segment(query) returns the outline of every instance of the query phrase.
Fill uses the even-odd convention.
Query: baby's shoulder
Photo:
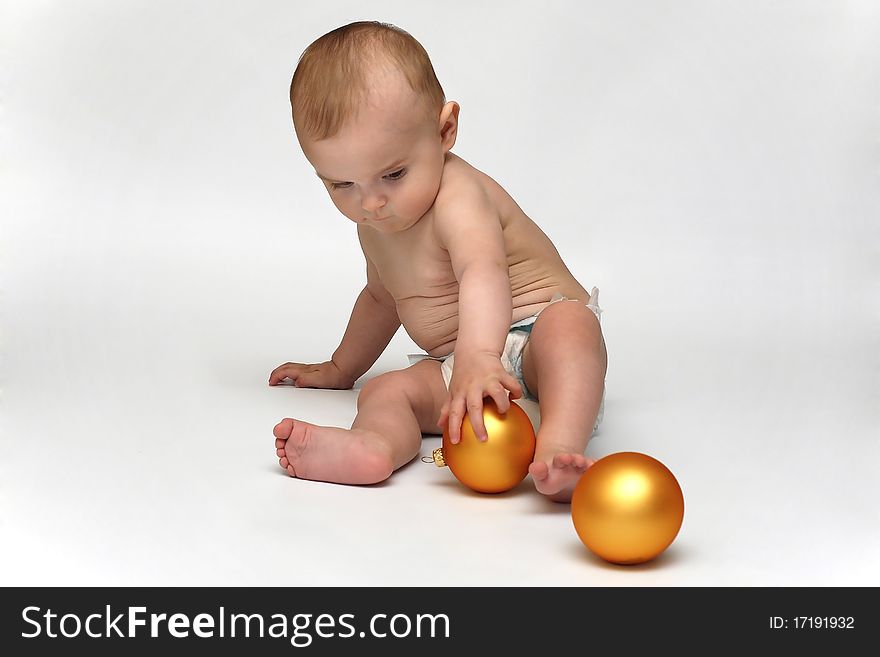
[[[481,197],[487,197],[485,186],[484,175],[461,158],[449,152],[447,156],[443,171],[440,188],[434,205],[442,208],[453,205],[462,200],[473,203]]]
[[[456,156],[452,156],[446,163],[440,188],[433,206],[434,226],[442,232],[443,228],[458,224],[464,221],[469,222],[481,217],[488,220],[497,218],[498,212],[483,174]]]

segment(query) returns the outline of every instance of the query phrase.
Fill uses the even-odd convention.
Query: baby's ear
[[[458,121],[460,106],[456,101],[451,101],[446,103],[441,111],[439,122],[441,139],[444,151],[450,150],[454,145],[457,139]]]

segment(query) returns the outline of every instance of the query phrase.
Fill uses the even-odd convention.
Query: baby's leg
[[[276,452],[281,466],[293,477],[350,484],[372,484],[388,478],[393,471],[410,461],[419,453],[423,433],[438,433],[436,424],[447,392],[437,361],[424,360],[404,370],[386,373],[368,381],[360,392],[358,399],[358,413],[350,430],[315,425],[289,418],[282,420],[274,429]]]
[[[541,418],[534,461],[529,470],[538,491],[557,501],[568,502],[577,481],[592,461],[583,456],[596,420],[603,394],[607,357],[599,323],[595,315],[581,301],[563,301],[550,305],[538,316],[523,354],[523,376],[527,386],[538,396]]]

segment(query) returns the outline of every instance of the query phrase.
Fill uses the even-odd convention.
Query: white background
[[[0,453],[0,584],[117,585],[880,585],[880,294],[880,10],[869,0],[846,2],[178,2],[145,2],[2,2],[2,108],[2,449]],[[429,51],[447,96],[462,105],[458,154],[500,182],[550,237],[582,285],[600,287],[609,360],[605,421],[587,454],[644,451],[668,465],[683,486],[686,508],[682,531],[666,553],[642,567],[614,567],[589,554],[573,531],[568,506],[546,502],[527,481],[512,493],[488,498],[466,490],[446,471],[415,461],[380,486],[350,487],[288,479],[276,464],[271,427],[284,416],[348,427],[355,414],[356,392],[268,388],[268,373],[281,362],[326,360],[336,347],[365,274],[353,225],[337,213],[296,145],[289,114],[288,85],[299,54],[314,39],[340,25],[365,18],[391,22],[411,32]],[[414,346],[402,329],[368,376],[403,367]],[[423,455],[440,442],[428,437]]]

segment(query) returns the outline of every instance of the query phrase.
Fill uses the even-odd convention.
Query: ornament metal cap
[[[434,463],[438,467],[446,467],[446,462],[444,457],[442,448],[437,448],[432,451],[432,457],[422,457],[422,461],[426,463]]]

